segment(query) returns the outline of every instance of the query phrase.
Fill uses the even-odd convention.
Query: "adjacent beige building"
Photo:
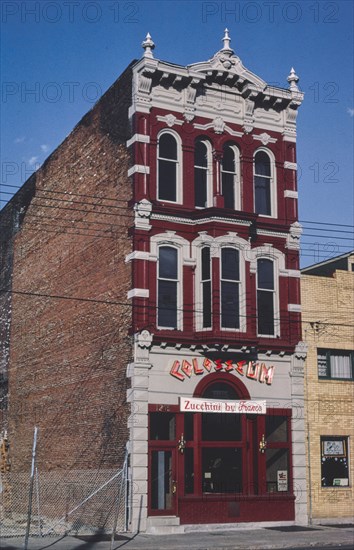
[[[303,321],[303,338],[308,346],[305,386],[305,397],[306,423],[308,439],[307,452],[308,480],[308,514],[313,523],[338,522],[351,522],[353,518],[354,443],[354,418],[353,414],[354,376],[354,251],[302,270],[301,286]]]

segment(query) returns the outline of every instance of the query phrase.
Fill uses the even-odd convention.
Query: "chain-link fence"
[[[127,460],[120,471],[108,470],[79,470],[42,472],[36,469],[33,482],[32,507],[30,519],[30,536],[77,534],[112,533],[113,529],[117,532],[125,532],[127,523]],[[27,527],[30,492],[30,474],[7,472],[0,474],[0,514],[1,536],[25,536]]]

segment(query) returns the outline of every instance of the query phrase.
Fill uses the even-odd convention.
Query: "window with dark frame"
[[[354,380],[354,351],[346,350],[318,349],[317,351],[318,379],[343,380]]]
[[[195,201],[195,207],[206,207],[208,202],[208,149],[206,143],[201,140],[197,140],[195,144],[194,157],[194,179]]]
[[[348,437],[344,436],[321,436],[320,440],[321,446],[321,487],[349,487],[349,471],[348,448]]]
[[[258,334],[263,335],[268,335],[273,336],[275,333],[275,320],[274,316],[275,308],[274,306],[275,296],[274,265],[272,260],[262,258],[257,260],[257,316]]]
[[[236,171],[236,157],[234,147],[230,145],[225,145],[223,149],[223,156],[221,166],[221,192],[224,199],[224,204],[225,208],[235,209],[235,190],[237,174]]]
[[[269,155],[263,151],[258,151],[255,156],[254,167],[254,190],[255,212],[262,215],[272,215],[271,200],[271,161]]]
[[[239,251],[234,248],[228,248],[226,247],[221,249],[221,283],[221,328],[238,329],[240,328],[240,278]]]
[[[164,133],[159,137],[158,146],[158,199],[173,202],[177,202],[177,194],[178,146],[176,138],[172,135],[168,133]]]
[[[211,298],[211,266],[210,247],[203,247],[201,251],[201,275],[202,297],[202,328],[211,328],[212,307]]]
[[[161,327],[175,329],[177,328],[177,302],[178,280],[178,253],[177,249],[169,246],[162,246],[159,248],[158,269],[158,326]]]

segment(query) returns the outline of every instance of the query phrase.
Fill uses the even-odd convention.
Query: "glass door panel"
[[[175,506],[176,483],[173,477],[173,450],[156,450],[151,453],[151,509],[157,511],[173,510]]]

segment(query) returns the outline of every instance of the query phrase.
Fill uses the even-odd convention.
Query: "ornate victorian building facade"
[[[133,530],[178,532],[185,524],[279,521],[307,522],[303,397],[303,366],[306,353],[301,341],[299,246],[301,227],[297,220],[296,143],[296,115],[303,98],[294,69],[290,70],[288,89],[271,86],[245,68],[231,47],[227,30],[221,48],[209,61],[181,66],[154,58],[152,37],[145,37],[143,58],[131,64],[121,76],[6,208],[5,219],[16,221],[5,248],[13,272],[6,283],[11,289],[11,348],[6,360],[11,399],[7,415],[13,467],[19,469],[30,446],[31,428],[36,420],[45,435],[38,460],[54,469],[70,463],[92,469],[98,462],[106,468],[118,467],[116,448],[122,456],[127,441],[130,458],[129,526]],[[74,213],[80,212],[75,241],[69,241]],[[50,211],[56,224],[42,230]],[[53,423],[59,427],[54,440]],[[81,200],[80,211],[74,200]]]
[[[230,39],[226,30],[222,48],[211,60],[183,67],[156,60],[152,53],[154,45],[149,34],[143,44],[145,55],[133,68],[132,136],[128,143],[132,149],[133,165],[129,171],[134,189],[135,220],[133,234],[133,252],[126,258],[132,265],[132,289],[128,292],[133,304],[134,359],[126,371],[132,383],[128,395],[133,410],[129,420],[133,501],[132,516],[152,530],[162,525],[179,530],[179,524],[284,520],[306,521],[306,498],[303,411],[303,362],[305,355],[301,344],[298,240],[302,231],[297,221],[296,154],[296,114],[303,97],[297,86],[298,78],[292,68],[289,78],[289,90],[272,87],[246,69],[230,46]],[[212,414],[208,406],[223,407],[222,400],[251,402],[238,415]],[[253,401],[263,403],[262,414],[251,414]]]

